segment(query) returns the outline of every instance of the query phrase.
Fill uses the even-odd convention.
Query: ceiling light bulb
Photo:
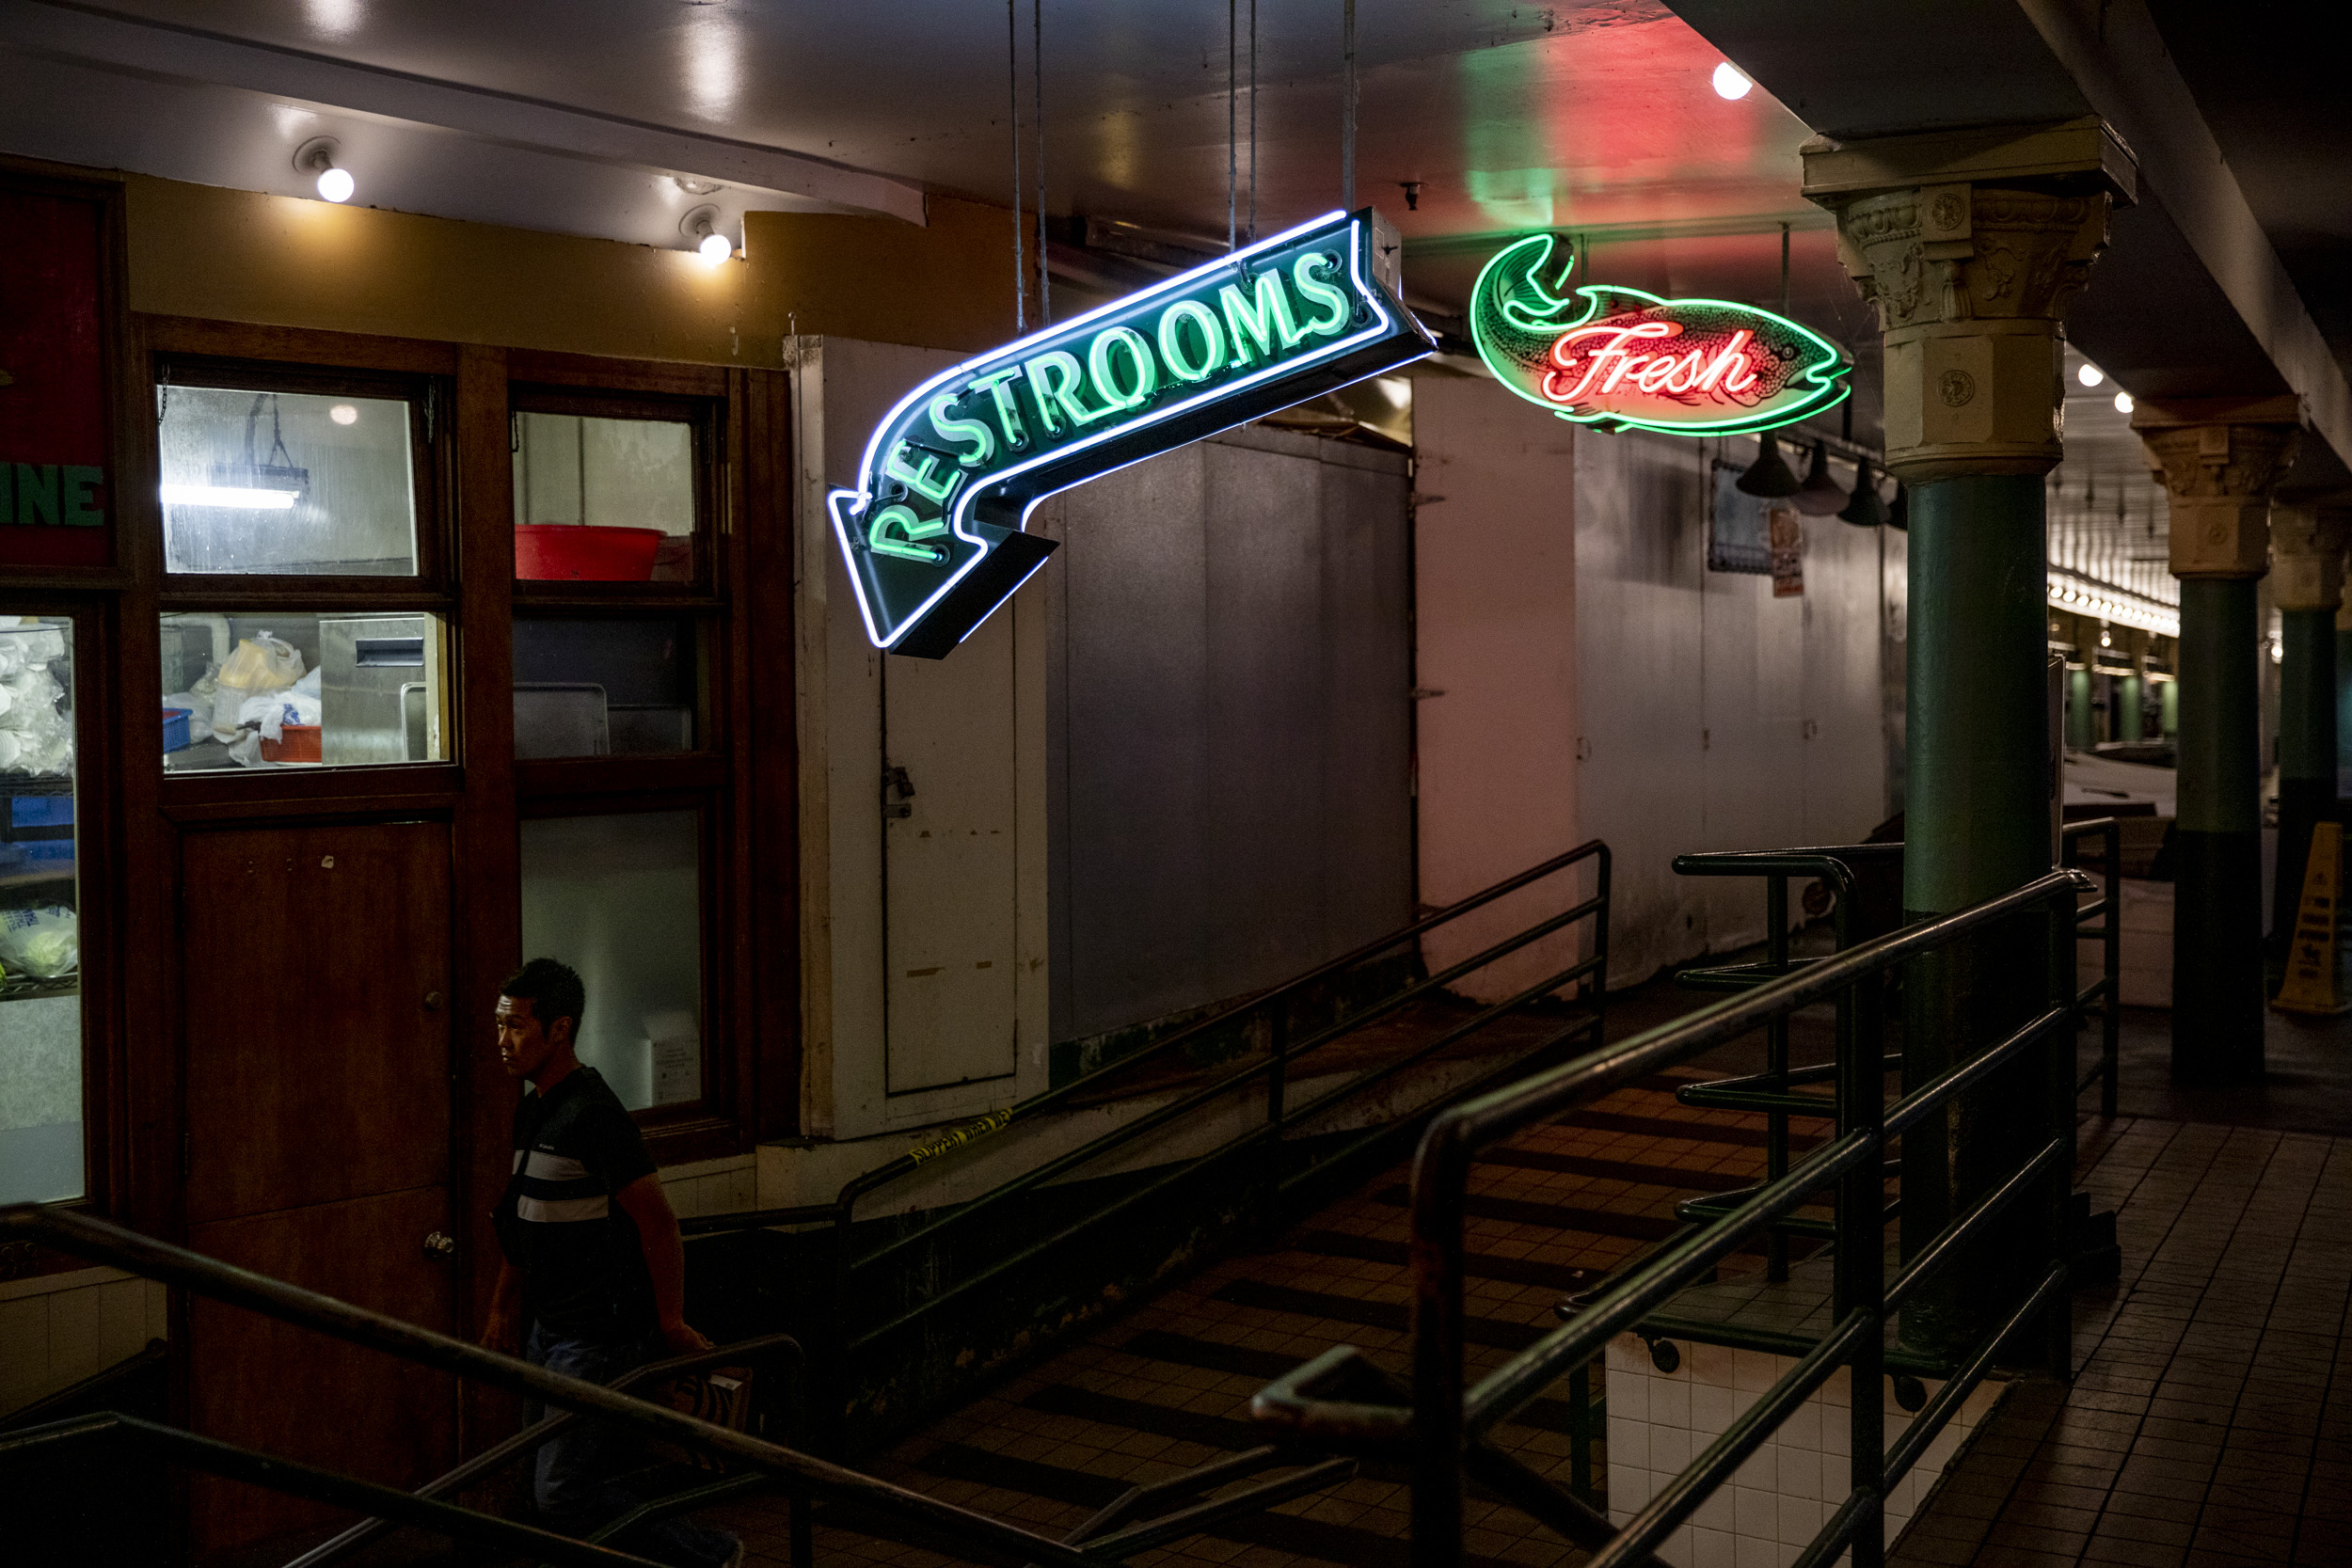
[[[2134,407],[2134,401],[2128,392],[2119,391],[2114,397],[2114,406],[2119,413],[2130,414]]]
[[[2105,380],[2104,372],[2094,366],[2087,362],[2078,367],[2077,377],[2080,384],[2086,388],[2095,388]]]
[[[1749,78],[1725,60],[1714,69],[1711,79],[1713,89],[1722,99],[1735,101],[1746,96],[1753,84]]]
[[[348,170],[329,166],[318,175],[316,185],[318,195],[326,201],[340,203],[347,201],[355,192],[355,180]]]
[[[332,406],[329,411],[329,418],[339,425],[348,426],[356,423],[358,418],[358,411],[355,406],[345,404],[340,404]]]
[[[713,265],[725,261],[732,256],[733,246],[726,237],[717,232],[711,232],[704,236],[697,245],[697,252],[704,261]]]

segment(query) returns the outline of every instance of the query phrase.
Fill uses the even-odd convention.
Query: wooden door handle
[[[444,1259],[453,1257],[457,1250],[457,1243],[454,1238],[444,1232],[437,1230],[428,1234],[422,1244],[427,1256]]]
[[[427,1011],[436,1011],[439,1009],[444,1000],[442,992],[437,990],[426,991],[421,1002]]]

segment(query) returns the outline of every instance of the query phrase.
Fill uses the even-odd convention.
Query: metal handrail
[[[837,1331],[834,1349],[849,1357],[951,1309],[1018,1270],[1113,1223],[1166,1190],[1208,1169],[1266,1151],[1336,1105],[1463,1041],[1511,1011],[1581,983],[1588,1005],[1577,1021],[1452,1093],[1477,1092],[1523,1069],[1529,1060],[1586,1036],[1597,1043],[1604,1028],[1612,858],[1606,843],[1594,839],[1555,856],[1057,1086],[952,1131],[944,1139],[884,1163],[845,1182],[834,1202],[698,1216],[681,1221],[681,1233],[691,1236],[788,1226],[830,1225],[834,1229],[832,1307]],[[1256,1018],[1264,1019],[1271,1047],[1263,1054],[1120,1123],[1074,1148],[1052,1154],[987,1191],[857,1253],[851,1245],[858,1201],[914,1173],[933,1157],[1099,1091],[1119,1075]],[[1261,1083],[1266,1106],[1260,1123],[1025,1244],[999,1251],[963,1276],[929,1284],[920,1300],[875,1323],[851,1308],[857,1280],[1009,1207],[1038,1190]],[[1295,1106],[1289,1102],[1293,1069],[1303,1058],[1562,930],[1589,919],[1595,924],[1590,956],[1424,1042]],[[1295,1042],[1290,1037],[1290,1004],[1321,983],[1586,861],[1597,864],[1595,894],[1407,985]],[[1344,1160],[1411,1128],[1411,1118],[1368,1131],[1323,1162]],[[1313,1173],[1282,1177],[1267,1161],[1266,1196],[1270,1201]]]
[[[835,1216],[835,1309],[845,1327],[851,1315],[847,1300],[854,1277],[980,1217],[1262,1079],[1266,1085],[1263,1123],[984,1266],[953,1284],[934,1285],[911,1307],[844,1340],[852,1354],[935,1316],[1029,1261],[1077,1241],[1198,1172],[1278,1142],[1286,1132],[1467,1037],[1515,1009],[1591,976],[1589,1012],[1479,1081],[1478,1087],[1521,1069],[1527,1060],[1581,1035],[1603,1038],[1611,853],[1604,841],[1591,840],[1255,997],[1194,1023],[1148,1048],[998,1115],[1017,1121],[1149,1056],[1254,1013],[1267,1016],[1274,1039],[1266,1055],[1039,1164],[930,1222],[853,1259],[846,1243],[856,1198],[915,1168],[912,1157],[901,1157],[844,1185]],[[1303,989],[1527,886],[1589,860],[1597,863],[1596,895],[1510,935],[1294,1044],[1289,1040],[1287,1003]],[[1289,1071],[1300,1058],[1588,917],[1596,921],[1593,953],[1403,1055],[1368,1070],[1296,1109],[1286,1106]],[[1396,1130],[1384,1127],[1351,1144],[1349,1153]]]
[[[1277,1008],[1311,987],[1585,859],[1600,859],[1604,905],[1609,851],[1603,841],[1590,840],[1317,966],[1261,994],[1214,1013],[1063,1085],[1026,1098],[1001,1113],[998,1130],[1032,1117],[1075,1097],[1109,1078],[1207,1035],[1243,1017]],[[914,1173],[923,1162],[913,1155],[902,1155],[847,1181],[834,1200],[845,1222],[858,1198]]]
[[[1354,1470],[1344,1459],[1309,1463],[1301,1471],[1073,1545],[764,1439],[704,1421],[667,1406],[582,1380],[149,1237],[87,1214],[29,1203],[0,1207],[0,1234],[20,1234],[55,1248],[438,1370],[532,1398],[554,1408],[613,1422],[713,1458],[727,1460],[801,1491],[841,1499],[1027,1562],[1057,1568],[1101,1568],[1231,1517],[1334,1484]],[[0,1454],[113,1433],[163,1448],[180,1462],[259,1484],[570,1563],[646,1565],[645,1560],[399,1491],[126,1417],[103,1415],[0,1437]]]
[[[2077,1095],[2096,1081],[2101,1086],[2101,1116],[2111,1120],[2118,1115],[2120,1067],[2121,826],[2120,818],[2109,816],[2063,825],[2064,864],[2072,868],[2078,863],[2081,839],[2096,834],[2104,839],[2102,896],[2078,911],[2078,925],[2095,917],[2102,923],[2095,928],[2077,931],[2078,940],[2099,940],[2103,947],[2102,978],[2076,993],[2076,1006],[2079,1014],[2097,1005],[2103,1029],[2100,1065],[2077,1082]]]
[[[1857,1568],[1883,1561],[1880,1501],[1983,1375],[1998,1344],[2040,1318],[2055,1370],[2071,1377],[2071,1327],[2062,1291],[2074,1132],[2072,1053],[2047,1044],[2076,1013],[2072,966],[2077,896],[2092,885],[2078,872],[2059,868],[1981,904],[1874,939],[1661,1026],[1440,1113],[1423,1132],[1413,1180],[1414,1353],[1411,1399],[1372,1398],[1383,1381],[1358,1354],[1342,1346],[1269,1386],[1252,1402],[1259,1420],[1341,1448],[1403,1454],[1413,1465],[1413,1558],[1419,1568],[1459,1568],[1466,1473],[1490,1484],[1596,1553],[1596,1568],[1651,1561],[1651,1551],[1769,1437],[1781,1419],[1840,1364],[1853,1376],[1851,1493],[1799,1561],[1824,1564],[1851,1546]],[[1465,1386],[1465,1208],[1470,1166],[1484,1148],[1614,1089],[1689,1060],[1809,1005],[1841,1001],[1836,1136],[1751,1193],[1731,1213],[1688,1231],[1593,1294],[1567,1322],[1470,1386]],[[1821,1189],[1836,1190],[1834,1328],[1621,1530],[1565,1491],[1490,1448],[1483,1433]],[[1996,1189],[1920,1247],[1889,1284],[1882,1263],[1885,1142],[2037,1045],[2044,1058],[2046,1138]],[[1862,1394],[1883,1376],[1883,1330],[1894,1306],[2037,1184],[2043,1189],[2047,1267],[2006,1321],[1972,1349],[1893,1450],[1884,1449],[1882,1402]],[[2040,917],[2048,1005],[2006,1037],[1887,1105],[1884,1085],[1882,980],[1902,963],[1994,927]]]
[[[796,1384],[801,1372],[802,1350],[796,1338],[781,1333],[758,1336],[708,1350],[653,1362],[628,1370],[605,1385],[621,1392],[689,1373],[753,1359],[780,1355],[791,1360]],[[574,1412],[556,1411],[413,1490],[412,1497],[435,1498],[493,1474],[537,1449],[580,1419]],[[394,1521],[371,1516],[285,1563],[282,1568],[322,1568],[393,1528]],[[796,1568],[805,1568],[805,1559],[795,1557]]]
[[[103,1412],[0,1434],[0,1462],[46,1450],[80,1450],[114,1443],[147,1449],[181,1465],[297,1497],[387,1517],[476,1544],[572,1568],[663,1568],[654,1560],[276,1456],[119,1413]]]
[[[1343,1101],[1462,1041],[1511,1011],[1573,985],[1581,985],[1586,1005],[1578,1020],[1452,1093],[1478,1092],[1524,1069],[1530,1060],[1585,1036],[1597,1044],[1605,1027],[1611,855],[1606,843],[1592,839],[1064,1084],[953,1131],[946,1137],[846,1181],[833,1203],[698,1216],[680,1222],[683,1234],[699,1235],[797,1225],[830,1224],[834,1230],[832,1306],[837,1331],[835,1349],[846,1358],[956,1307],[1019,1268],[1099,1230],[1173,1185],[1216,1165],[1265,1151]],[[1117,1125],[1073,1148],[1053,1154],[975,1197],[864,1251],[852,1252],[850,1231],[859,1200],[910,1175],[931,1158],[1097,1091],[1115,1076],[1257,1016],[1265,1019],[1271,1046],[1263,1054]],[[918,1302],[857,1329],[850,1294],[857,1278],[927,1245],[1233,1094],[1263,1083],[1265,1109],[1260,1123],[1024,1245],[999,1252],[961,1278],[929,1284]],[[1588,919],[1595,925],[1589,956],[1428,1040],[1297,1105],[1288,1103],[1293,1069],[1303,1058],[1558,932]],[[1295,1042],[1290,1037],[1290,1004],[1315,985],[1586,861],[1596,864],[1595,893]],[[1323,1163],[1348,1158],[1416,1124],[1410,1117],[1367,1132]],[[1269,1160],[1265,1196],[1270,1201],[1313,1174],[1281,1176]]]

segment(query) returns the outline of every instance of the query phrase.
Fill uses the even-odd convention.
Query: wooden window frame
[[[404,609],[453,604],[454,443],[446,438],[451,392],[444,377],[393,370],[264,361],[158,352],[151,364],[151,396],[177,387],[402,400],[408,409],[415,572],[383,576],[252,572],[175,573],[164,563],[159,499],[153,545],[158,560],[161,596],[165,610],[221,610],[220,599],[235,600],[261,610],[294,609],[313,599],[332,608]],[[160,412],[148,439],[160,440]],[[151,444],[149,459],[160,471],[159,454]]]
[[[733,816],[723,781],[710,784],[539,795],[517,799],[517,836],[523,822],[575,818],[658,815],[690,810],[695,816],[699,958],[697,1027],[702,1048],[701,1094],[696,1101],[647,1106],[632,1113],[656,1161],[666,1165],[738,1152],[741,1076],[747,1065],[735,1042],[715,1039],[712,1022],[730,1014],[722,1003],[734,983],[730,952],[717,935],[732,879],[723,851]]]
[[[748,505],[740,462],[745,376],[721,368],[518,351],[507,355],[508,412],[538,411],[617,418],[692,419],[695,425],[696,577],[686,582],[567,584],[515,578],[512,593],[512,620],[671,617],[693,620],[697,629],[697,735],[693,752],[513,760],[516,816],[605,815],[642,809],[644,800],[694,799],[702,802],[705,1098],[697,1105],[636,1112],[653,1157],[665,1165],[737,1154],[773,1132],[758,1062],[762,1033],[753,1006],[749,804],[754,784],[749,687],[755,671],[747,633],[745,532],[739,523]],[[724,1041],[713,1038],[713,1020],[735,1021]]]
[[[557,384],[510,383],[510,419],[528,413],[687,424],[691,434],[692,496],[691,568],[685,581],[574,582],[515,577],[516,608],[545,609],[558,604],[599,608],[644,605],[716,606],[726,598],[726,563],[718,546],[725,508],[723,438],[726,418],[725,394],[693,395]]]
[[[123,945],[118,909],[129,902],[106,804],[119,794],[118,753],[104,726],[114,686],[112,664],[118,638],[106,595],[68,592],[35,584],[0,594],[0,610],[71,620],[73,666],[74,906],[77,921],[84,1192],[47,1205],[61,1210],[111,1215],[128,1181],[124,1034],[119,1022]],[[0,1254],[0,1281],[87,1269],[88,1260],[25,1241]],[[0,774],[0,798],[12,793]]]

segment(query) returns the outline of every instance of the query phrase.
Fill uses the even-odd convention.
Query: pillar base
[[[2259,832],[2199,832],[2175,829],[2173,849],[2175,891],[2173,944],[2172,1079],[2180,1086],[2223,1085],[2258,1081],[2265,1073],[2265,1003],[2261,949],[2261,855]]]

